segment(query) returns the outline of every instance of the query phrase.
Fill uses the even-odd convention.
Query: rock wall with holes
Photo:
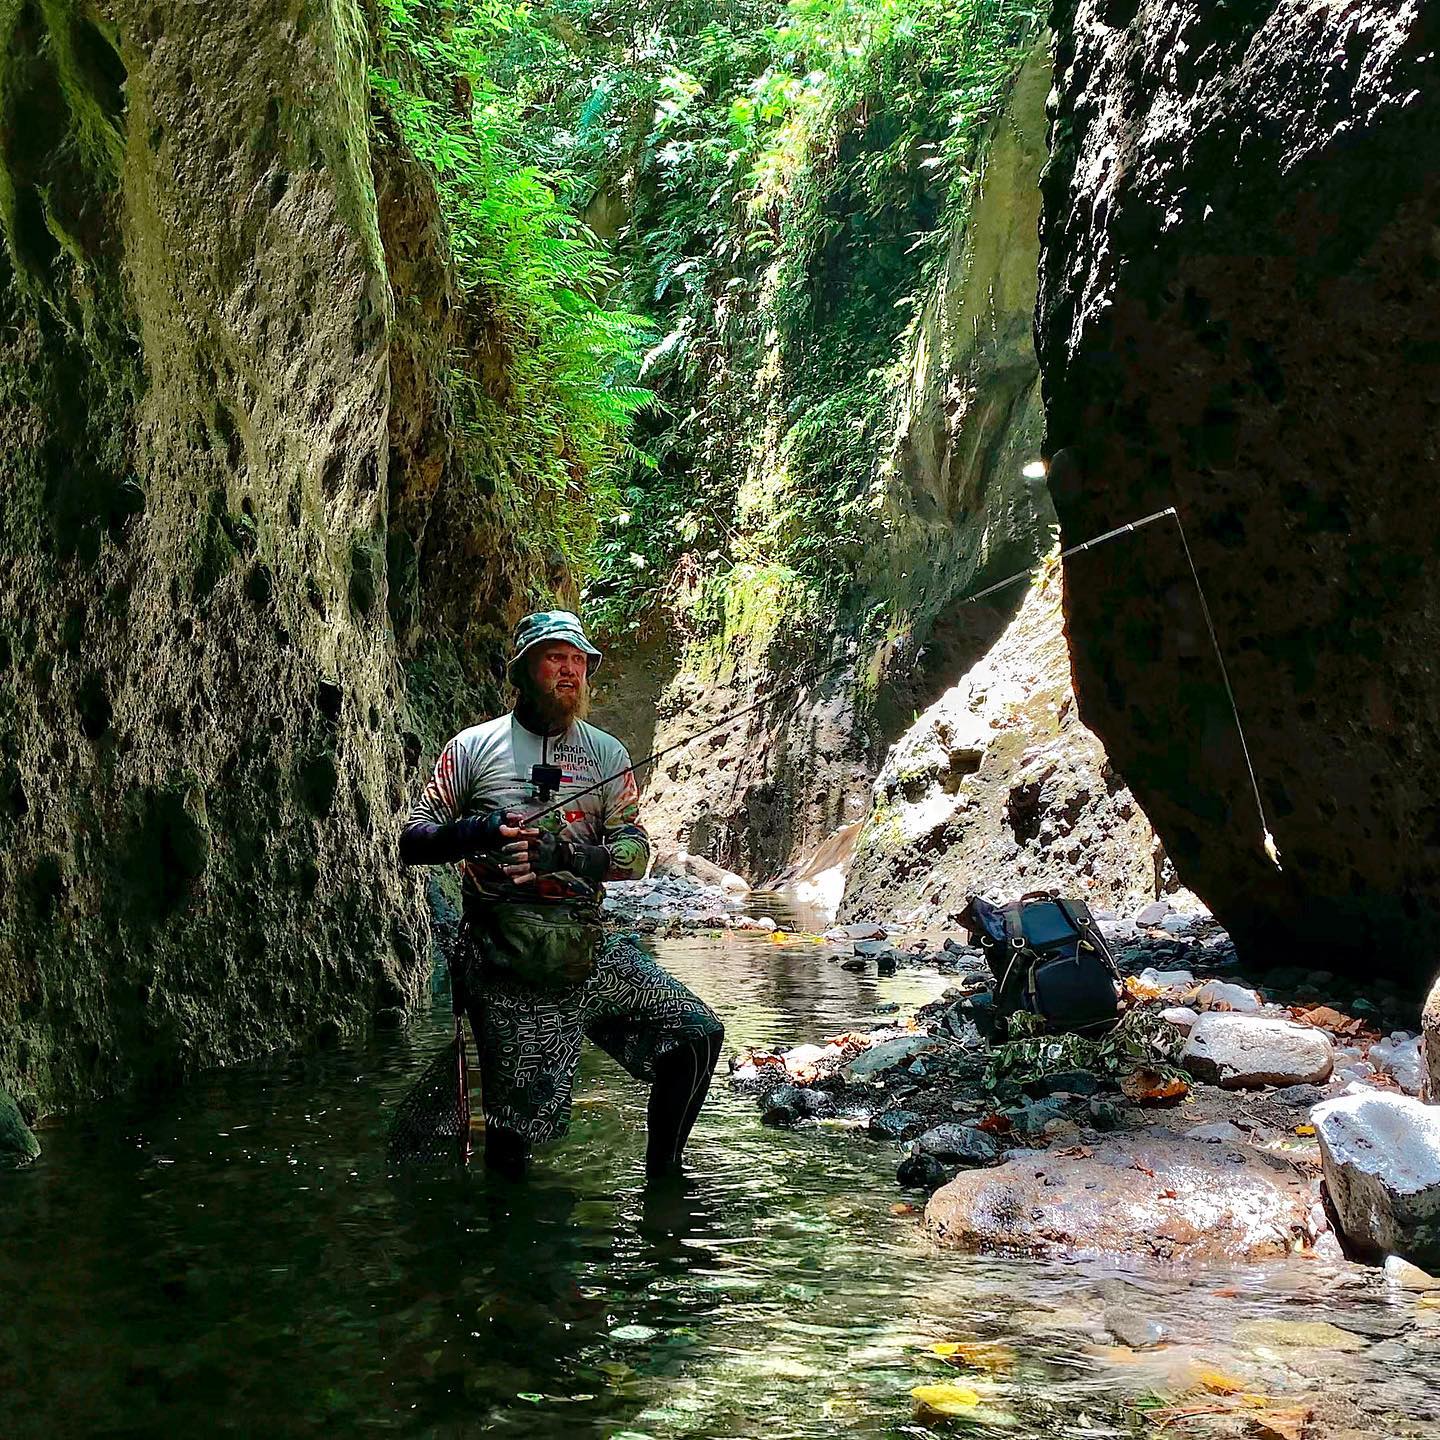
[[[0,0],[0,948],[0,1079],[27,1111],[336,1033],[374,1011],[396,1012],[419,995],[427,940],[418,880],[398,874],[392,838],[424,748],[411,727],[387,604],[391,555],[411,566],[455,468],[439,360],[445,350],[446,256],[433,194],[396,146],[372,148],[364,20],[352,0],[266,0],[239,6]]]
[[[998,901],[1041,888],[1084,897],[1094,907],[1130,915],[1176,885],[1147,818],[1077,712],[1061,612],[1061,580],[1056,566],[1039,585],[1028,588],[1019,611],[987,654],[925,711],[886,756],[855,844],[838,916],[841,921],[887,919],[893,916],[933,928],[953,924],[974,892]]]
[[[1068,567],[1067,612],[1080,708],[1151,817],[1185,881],[1211,905],[1249,957],[1429,978],[1440,934],[1439,688],[1440,605],[1433,576],[1440,520],[1432,489],[1440,436],[1440,178],[1440,27],[1436,7],[1413,0],[1215,5],[1191,0],[1064,0],[1054,6],[1057,84],[1042,230],[1037,341],[1044,383],[1053,497],[1069,542],[1172,503],[1180,507],[1223,648],[1283,870],[1269,860],[1236,729],[1176,531],[1155,526],[1142,542],[1079,557]]]

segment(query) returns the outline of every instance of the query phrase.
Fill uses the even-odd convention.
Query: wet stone
[[[897,1180],[903,1188],[923,1191],[928,1194],[937,1190],[951,1178],[953,1171],[934,1155],[922,1153],[907,1156],[897,1168]]]
[[[927,1118],[915,1112],[900,1109],[892,1109],[872,1116],[867,1126],[869,1133],[897,1142],[903,1142],[921,1133],[928,1124]]]
[[[1106,1308],[1103,1319],[1106,1330],[1119,1342],[1134,1349],[1140,1349],[1158,1345],[1166,1335],[1166,1328],[1140,1311],[1125,1305],[1113,1305]]]
[[[970,1166],[992,1164],[999,1158],[999,1148],[988,1134],[973,1127],[956,1122],[947,1122],[924,1131],[915,1143],[920,1153],[931,1155],[943,1161]]]

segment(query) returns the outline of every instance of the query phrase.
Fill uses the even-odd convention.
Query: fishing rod
[[[1167,517],[1175,520],[1200,603],[1202,614],[1220,672],[1245,761],[1263,837],[1262,847],[1277,869],[1281,868],[1278,850],[1270,829],[1234,692],[1199,576],[1179,512],[1174,506],[1169,506],[1060,551],[1056,559],[1063,560],[1135,532]],[[632,774],[702,738],[734,724],[744,716],[771,705],[780,696],[770,695],[642,758],[627,768]],[[620,779],[628,772],[622,770],[573,792],[526,819],[527,826]],[[780,695],[798,690],[852,665],[853,653],[838,662],[804,672],[785,686]],[[955,602],[956,606],[976,602],[1033,576],[1034,564]]]

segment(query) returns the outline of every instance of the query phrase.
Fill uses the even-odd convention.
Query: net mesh
[[[459,1020],[454,1039],[435,1054],[396,1107],[386,1150],[391,1163],[399,1165],[466,1163],[470,1153],[470,1114],[465,1041]]]

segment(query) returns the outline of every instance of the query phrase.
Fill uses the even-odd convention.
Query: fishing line
[[[1167,517],[1175,520],[1237,731],[1263,835],[1263,848],[1277,869],[1281,868],[1278,850],[1269,827],[1240,713],[1200,579],[1177,508],[1169,506],[1060,551],[1055,559],[1063,560],[1132,533]],[[728,715],[718,721],[649,754],[629,767],[631,773],[656,764],[659,760],[714,732],[729,727],[744,716],[771,705],[779,696],[771,695]],[[620,771],[573,792],[526,819],[527,826],[614,782],[627,772]],[[850,654],[840,661],[802,673],[780,692],[782,696],[851,666],[854,656]],[[1033,576],[1034,564],[953,603],[957,606],[976,602]]]

